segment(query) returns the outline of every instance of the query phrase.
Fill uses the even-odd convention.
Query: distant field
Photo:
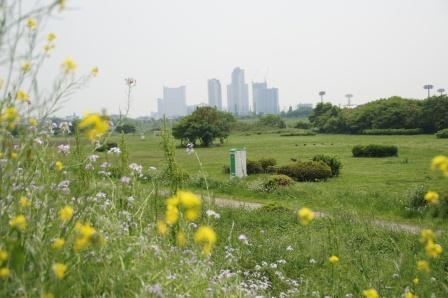
[[[326,182],[312,183],[296,183],[288,194],[267,194],[253,192],[247,189],[238,188],[222,191],[225,195],[265,202],[278,202],[291,207],[296,207],[304,204],[320,210],[352,211],[367,215],[376,215],[380,217],[403,218],[403,206],[408,192],[420,185],[426,185],[435,190],[441,190],[446,180],[429,169],[431,158],[438,154],[448,154],[448,140],[440,140],[431,135],[405,136],[326,135],[298,137],[281,137],[277,134],[265,134],[244,136],[240,134],[233,134],[224,145],[210,148],[197,148],[196,150],[210,179],[224,182],[229,180],[228,175],[222,172],[222,166],[228,163],[228,153],[231,148],[246,148],[249,160],[264,157],[274,157],[280,165],[291,162],[291,158],[307,160],[320,153],[337,155],[341,159],[343,166],[341,175]],[[161,166],[163,162],[163,153],[160,147],[160,137],[150,136],[142,140],[136,136],[129,136],[130,159],[146,166]],[[398,145],[400,156],[391,158],[352,158],[351,149],[355,144],[377,144]],[[193,176],[198,174],[200,169],[195,156],[186,154],[184,148],[177,148],[176,157],[179,164]],[[249,181],[256,179],[256,177],[248,177]]]

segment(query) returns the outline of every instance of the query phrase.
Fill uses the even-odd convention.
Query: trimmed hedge
[[[257,161],[261,164],[261,166],[264,172],[267,172],[268,167],[273,166],[274,166],[278,163],[277,162],[274,158],[262,158]]]
[[[254,160],[247,160],[246,167],[247,165],[247,175],[258,174],[263,173],[264,171],[260,161]]]
[[[342,167],[342,164],[338,157],[329,155],[320,154],[315,156],[314,156],[312,160],[318,162],[322,162],[326,164],[331,168],[332,176],[338,176]]]
[[[282,174],[288,176],[293,179],[297,181],[316,181],[325,180],[333,175],[330,167],[326,164],[322,162],[309,161],[307,162],[298,162],[288,165],[279,167],[277,171],[278,174]]]
[[[371,129],[363,130],[362,133],[366,135],[415,135],[422,134],[423,130],[419,128],[415,128],[417,129]]]
[[[448,128],[444,129],[443,129],[439,131],[435,134],[437,138],[448,138]]]
[[[301,132],[295,132],[280,134],[281,137],[285,137],[300,136],[315,136],[316,134],[315,132],[311,131],[305,131]]]
[[[353,156],[356,157],[381,157],[398,156],[398,148],[395,146],[379,145],[371,144],[366,146],[360,145],[354,146],[352,150]]]

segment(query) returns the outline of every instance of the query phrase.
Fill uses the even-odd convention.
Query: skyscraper
[[[219,110],[222,110],[222,95],[221,84],[219,80],[215,79],[212,79],[208,80],[208,102],[209,106],[214,107],[215,107]]]
[[[252,83],[254,112],[257,114],[279,114],[279,93],[277,88],[268,88],[266,82],[261,83]]]
[[[186,86],[179,86],[181,87],[174,88],[164,87],[163,92],[163,98],[158,100],[158,115],[161,119],[164,116],[168,118],[174,118],[187,115],[186,94]]]
[[[233,114],[243,116],[249,114],[249,106],[248,89],[248,85],[245,83],[244,72],[245,71],[238,67],[233,70],[231,80],[231,84],[227,86],[228,107],[228,111]]]

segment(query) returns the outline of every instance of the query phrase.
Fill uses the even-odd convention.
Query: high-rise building
[[[249,114],[249,105],[248,86],[245,82],[244,72],[245,71],[238,67],[233,70],[231,80],[231,84],[227,86],[228,107],[227,108],[229,112],[238,115],[243,116]]]
[[[253,102],[254,110],[255,114],[279,114],[279,93],[277,88],[268,88],[266,82],[261,83],[252,83],[253,97]]]
[[[209,80],[208,81],[208,105],[212,107],[216,107],[218,110],[222,110],[222,95],[221,84],[219,80],[215,79],[211,79]]]
[[[164,87],[163,92],[163,98],[158,100],[158,114],[159,118],[165,117],[170,118],[174,118],[184,116],[187,114],[186,95],[186,86],[181,86],[176,88],[172,88]]]

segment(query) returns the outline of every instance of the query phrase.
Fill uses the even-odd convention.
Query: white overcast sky
[[[219,78],[223,86],[223,99],[226,104],[225,86],[229,83],[231,70],[238,65],[245,69],[247,82],[267,79],[269,85],[280,88],[280,106],[285,107],[302,102],[319,102],[318,91],[327,91],[327,99],[336,104],[345,102],[344,94],[353,93],[356,104],[394,95],[417,98],[425,97],[424,84],[431,83],[437,88],[448,88],[448,0],[192,0],[69,0],[68,4],[72,7],[47,26],[46,30],[58,34],[57,47],[51,62],[56,69],[63,58],[71,55],[78,63],[80,71],[88,71],[94,64],[100,68],[100,75],[84,90],[75,94],[70,102],[59,114],[91,112],[106,108],[109,113],[117,113],[119,105],[123,107],[125,100],[124,77],[133,77],[137,79],[131,110],[131,116],[144,116],[156,110],[156,99],[162,96],[162,86],[187,85],[187,104],[207,102],[207,78]]]

